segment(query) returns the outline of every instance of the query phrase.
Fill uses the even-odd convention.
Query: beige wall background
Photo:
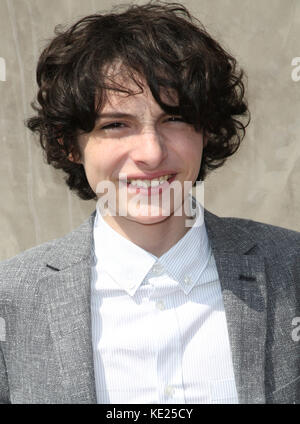
[[[218,215],[248,218],[300,231],[300,70],[296,65],[300,66],[300,0],[182,0],[183,4],[202,21],[210,33],[214,36],[235,56],[248,75],[248,96],[252,120],[241,148],[224,166],[210,175],[205,183],[205,208]],[[120,2],[106,0],[0,0],[0,129],[1,151],[0,160],[1,218],[0,260],[10,257],[26,249],[66,234],[86,219],[95,207],[95,201],[82,201],[69,191],[64,182],[63,174],[43,162],[41,150],[31,134],[25,128],[22,122],[32,114],[30,103],[36,92],[35,69],[39,54],[48,39],[52,37],[55,25],[72,23],[85,15],[109,9]],[[135,1],[141,4],[146,1]]]

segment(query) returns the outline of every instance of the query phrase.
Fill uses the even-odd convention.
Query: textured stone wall
[[[222,216],[245,217],[293,229],[300,231],[300,68],[300,15],[300,0],[185,0],[184,4],[201,20],[208,30],[235,56],[248,75],[248,95],[252,121],[240,150],[222,168],[211,174],[205,183],[205,208]],[[44,163],[40,148],[32,135],[25,129],[23,121],[32,114],[30,104],[36,92],[35,69],[39,54],[48,39],[52,37],[55,25],[71,23],[84,15],[108,9],[119,2],[96,0],[0,0],[0,138],[1,142],[0,171],[1,202],[0,215],[1,222],[0,261],[30,247],[63,235],[79,225],[95,208],[95,201],[84,202],[69,192],[61,173]]]

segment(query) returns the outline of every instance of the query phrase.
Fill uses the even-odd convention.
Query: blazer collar
[[[264,259],[252,235],[229,218],[221,218],[204,209],[204,218],[208,236],[216,262],[223,296],[236,383],[240,403],[265,403],[264,381],[266,325],[266,304],[267,300]],[[82,225],[55,243],[55,248],[49,250],[45,258],[49,273],[47,277],[47,298],[50,328],[59,360],[67,403],[96,403],[96,397],[93,364],[90,306],[90,284],[91,276],[93,227],[96,210]]]
[[[247,231],[232,221],[234,218],[226,218],[219,217],[205,209],[204,210],[204,218],[207,231],[210,242],[214,251],[233,253],[242,254],[246,254],[257,245],[255,238]]]
[[[93,232],[93,227],[96,214],[96,209],[80,226],[65,236],[55,241],[55,248],[49,250],[45,257],[45,264],[49,267],[58,270],[63,270],[72,266],[84,260],[92,261]]]

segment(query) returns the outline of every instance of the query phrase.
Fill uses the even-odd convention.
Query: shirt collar
[[[94,224],[94,248],[96,260],[96,267],[100,267],[101,271],[107,272],[117,285],[129,294],[133,295],[144,279],[156,261],[156,257],[122,236],[108,225],[100,214],[97,207],[97,211]]]
[[[166,271],[170,277],[177,281],[184,292],[188,294],[197,282],[201,274],[204,270],[209,260],[211,252],[205,227],[203,208],[195,198],[191,198],[191,201],[195,202],[197,217],[192,227],[180,240],[159,258],[143,249],[119,234],[107,224],[97,209],[94,225],[94,249],[96,265],[100,269],[110,275],[118,286],[124,290],[132,297],[149,272],[156,274]]]

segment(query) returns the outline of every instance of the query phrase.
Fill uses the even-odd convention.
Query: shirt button
[[[156,308],[160,310],[164,310],[165,309],[165,305],[163,301],[160,301],[156,302]]]
[[[163,269],[162,265],[158,264],[155,264],[152,269],[155,274],[159,274],[161,273]]]
[[[188,275],[184,277],[184,283],[186,284],[190,284],[192,280],[190,276],[189,277]]]
[[[175,390],[174,387],[173,387],[169,385],[165,386],[165,395],[170,398],[172,398],[174,394]]]

